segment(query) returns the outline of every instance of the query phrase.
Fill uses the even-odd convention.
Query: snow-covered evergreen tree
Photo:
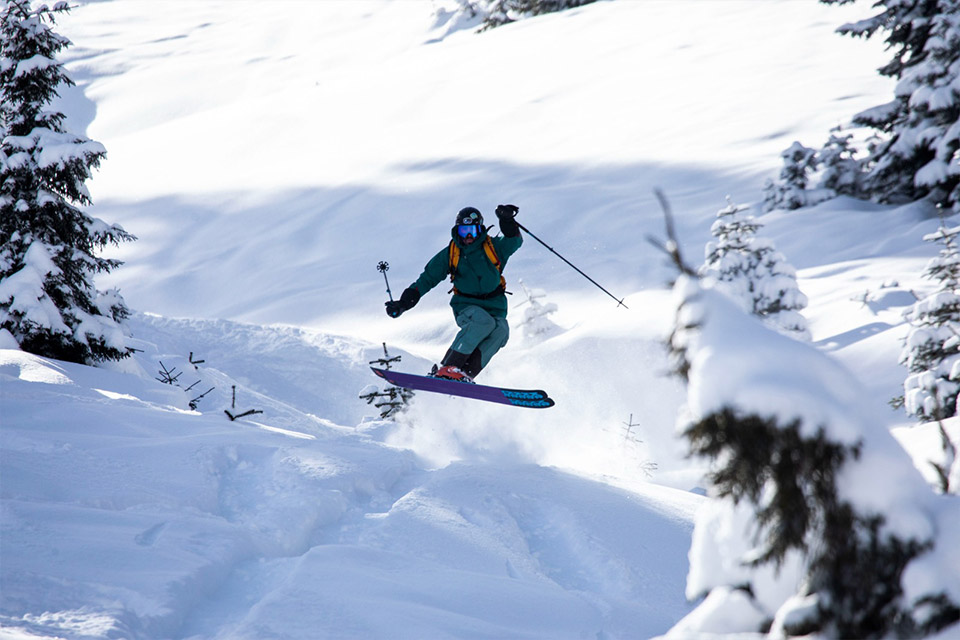
[[[473,17],[481,16],[483,26],[480,31],[511,23],[526,17],[555,12],[592,3],[597,0],[459,0],[463,11]]]
[[[816,164],[822,171],[819,182],[820,193],[823,199],[840,195],[845,195],[860,198],[868,197],[862,185],[862,177],[860,171],[860,162],[856,155],[856,150],[852,144],[852,134],[842,134],[838,131],[831,134],[829,140],[817,154]]]
[[[924,240],[943,244],[938,256],[929,261],[924,276],[939,284],[934,292],[917,301],[905,316],[912,325],[900,360],[910,371],[904,383],[904,402],[908,413],[926,421],[943,419],[957,414],[957,400],[960,393],[960,247],[958,243],[960,227],[946,228],[942,226],[936,233],[925,236]]]
[[[768,180],[764,187],[764,198],[763,207],[764,211],[772,211],[776,209],[798,209],[802,207],[809,207],[829,199],[836,197],[837,193],[826,184],[815,188],[809,187],[814,175],[828,159],[835,164],[839,158],[836,153],[821,156],[813,149],[804,146],[798,142],[794,143],[779,155],[783,158],[783,167],[780,171],[780,177],[778,181]],[[851,180],[845,176],[844,180]],[[834,174],[836,169],[832,167]]]
[[[805,147],[796,140],[791,147],[781,152],[783,164],[778,181],[768,180],[764,188],[765,193],[764,210],[769,211],[776,209],[796,209],[807,205],[805,192],[809,178],[808,174],[816,170],[815,157],[815,150]]]
[[[688,386],[688,401],[681,424],[693,454],[713,461],[709,491],[712,500],[698,515],[691,548],[687,592],[689,598],[707,597],[665,637],[675,638],[769,633],[770,637],[809,635],[843,638],[921,637],[959,628],[960,576],[935,568],[949,563],[956,531],[946,531],[956,508],[955,498],[936,495],[918,473],[909,457],[887,431],[878,427],[863,390],[846,370],[810,345],[768,331],[705,281],[684,274],[676,283],[677,323],[670,339],[671,359]]]
[[[801,339],[810,339],[805,319],[800,313],[807,305],[808,299],[799,289],[796,280],[796,271],[776,249],[772,241],[755,235],[762,226],[753,216],[743,214],[750,208],[729,202],[727,207],[719,211],[710,231],[716,240],[707,243],[705,250],[705,262],[699,271],[716,279],[720,288],[738,302],[744,310],[760,317],[771,326],[788,335]]]
[[[129,313],[118,292],[98,293],[91,284],[94,274],[110,271],[121,263],[95,255],[104,245],[134,239],[120,227],[107,224],[82,212],[78,207],[91,204],[85,182],[106,154],[102,145],[64,130],[65,115],[49,109],[61,86],[73,85],[55,55],[71,43],[52,29],[56,15],[68,10],[67,2],[32,9],[28,0],[0,1],[0,185],[0,328],[9,331],[24,350],[55,358],[88,363],[125,357],[127,353],[120,323]]]
[[[842,26],[839,31],[844,34],[868,38],[884,30],[888,47],[893,53],[891,61],[878,70],[881,74],[898,80],[893,101],[856,114],[853,123],[875,129],[878,136],[870,146],[868,157],[847,169],[863,175],[843,179],[859,181],[873,200],[895,203],[907,202],[926,197],[936,204],[960,211],[960,0],[878,0],[872,5],[880,11],[870,18]],[[821,0],[829,4],[845,4],[851,0]]]

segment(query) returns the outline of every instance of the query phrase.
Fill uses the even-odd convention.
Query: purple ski
[[[462,382],[428,376],[405,373],[370,367],[374,373],[395,386],[416,390],[452,395],[514,406],[534,408],[546,408],[554,406],[554,402],[543,390],[531,390],[509,389]]]

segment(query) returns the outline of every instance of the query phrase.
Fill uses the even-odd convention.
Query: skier
[[[442,359],[439,368],[435,364],[432,376],[472,383],[477,374],[488,364],[493,355],[505,345],[509,337],[509,327],[506,319],[508,307],[502,273],[508,259],[522,244],[520,229],[515,219],[519,210],[516,205],[498,205],[496,212],[503,237],[489,237],[480,211],[473,207],[465,207],[458,213],[450,244],[430,259],[418,279],[402,292],[399,300],[386,302],[386,313],[393,318],[414,307],[423,295],[436,286],[449,274],[453,285],[453,295],[450,302],[459,331],[451,346]]]

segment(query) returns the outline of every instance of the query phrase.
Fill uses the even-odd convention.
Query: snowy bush
[[[699,634],[767,633],[772,637],[813,634],[846,638],[928,636],[960,622],[960,578],[950,560],[957,516],[955,498],[935,494],[923,480],[904,451],[875,417],[862,389],[844,368],[811,346],[767,330],[717,290],[685,274],[675,283],[676,325],[670,339],[671,358],[688,385],[688,401],[680,426],[693,454],[711,459],[710,493],[715,501],[698,515],[692,548],[687,593],[692,598],[707,596],[697,609],[666,635],[681,638]]]
[[[754,235],[763,226],[752,216],[742,214],[750,207],[730,204],[719,212],[711,230],[714,240],[706,244],[705,261],[699,272],[717,279],[719,288],[739,303],[744,310],[760,317],[771,326],[788,335],[801,339],[810,339],[805,319],[799,312],[807,306],[808,299],[798,288],[795,270],[781,253],[777,252],[772,241]]]
[[[592,3],[597,0],[457,0],[461,7],[461,11],[472,17],[481,17],[483,25],[481,31],[511,23],[526,17],[555,12]]]
[[[121,228],[87,216],[76,205],[91,204],[85,183],[106,153],[102,145],[63,130],[64,114],[47,110],[61,85],[73,84],[54,56],[71,43],[51,30],[55,14],[69,10],[65,2],[32,10],[26,0],[14,0],[0,4],[0,136],[0,327],[12,334],[23,350],[80,363],[124,358],[128,353],[120,323],[129,313],[118,292],[98,293],[92,285],[92,275],[113,269],[121,263],[96,256],[96,251],[111,243],[134,239]]]
[[[835,196],[835,192],[827,189],[812,189],[808,188],[812,174],[818,170],[820,162],[814,149],[808,148],[795,141],[792,146],[781,153],[784,164],[777,182],[768,180],[764,189],[765,193],[764,210],[768,211],[779,209],[791,210],[814,205]]]
[[[795,141],[792,146],[781,153],[783,164],[778,182],[768,181],[765,187],[765,210],[784,209],[793,210],[807,205],[806,190],[808,182],[808,174],[816,170],[815,151],[802,145]]]
[[[539,300],[545,297],[545,292],[538,290],[530,290],[521,279],[520,285],[528,299],[523,304],[530,303],[524,312],[524,317],[521,324],[524,338],[531,340],[545,340],[562,332],[562,328],[552,321],[549,316],[555,313],[559,309],[555,303],[542,304]]]
[[[817,165],[822,171],[819,179],[818,188],[824,193],[834,195],[845,195],[858,198],[866,198],[867,196],[862,185],[861,168],[861,162],[856,157],[856,149],[851,145],[852,134],[840,135],[832,132],[827,142],[817,153]]]
[[[862,183],[862,161],[856,157],[857,152],[851,142],[852,134],[831,133],[829,140],[818,152],[797,142],[781,153],[784,165],[777,180],[768,180],[765,185],[764,210],[768,212],[777,209],[791,210],[815,205],[840,195],[862,198],[869,197]]]

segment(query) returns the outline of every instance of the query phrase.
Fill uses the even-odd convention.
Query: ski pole
[[[607,290],[564,257],[517,221],[517,226],[549,250],[584,277],[600,289],[609,296],[618,302],[618,306],[622,306],[628,309],[628,307],[623,303],[623,299],[618,299]]]
[[[385,281],[389,298],[391,302],[393,301],[392,294],[387,277],[386,273],[389,268],[389,264],[384,261],[377,264],[377,270],[383,274]]]

